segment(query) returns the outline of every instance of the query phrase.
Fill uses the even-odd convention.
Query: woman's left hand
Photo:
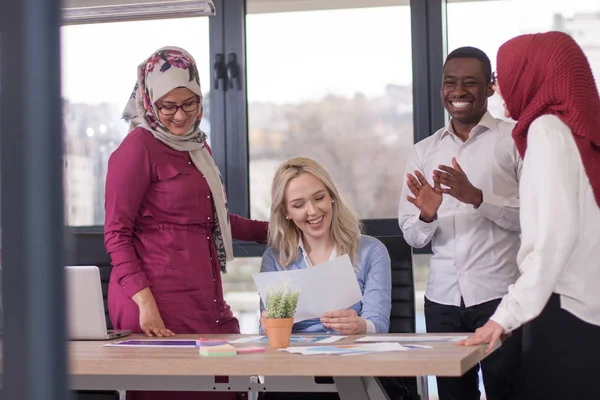
[[[362,318],[358,316],[357,312],[353,309],[345,309],[330,312],[326,312],[320,320],[326,329],[332,329],[344,334],[349,335],[366,333],[366,321]]]
[[[485,325],[475,331],[475,333],[468,338],[457,342],[458,345],[468,346],[484,344],[490,343],[486,351],[486,354],[490,352],[494,347],[496,343],[504,334],[504,330],[502,326],[494,321],[489,320]]]

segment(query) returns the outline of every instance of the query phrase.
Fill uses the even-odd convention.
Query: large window
[[[253,280],[252,274],[259,273],[262,257],[240,257],[228,264],[228,269],[229,273],[223,275],[223,289],[225,299],[237,319],[239,320],[241,333],[248,334],[256,334],[259,328],[260,310],[260,298]]]
[[[300,155],[312,157],[321,162],[332,175],[346,199],[361,218],[396,218],[405,159],[413,143],[413,119],[410,6],[379,7],[251,14],[247,16],[247,52],[249,143],[250,162],[249,169],[251,217],[261,219],[268,218],[270,202],[270,185],[277,166],[287,158]]]
[[[491,58],[493,69],[496,64],[497,50],[504,42],[518,35],[555,30],[563,31],[571,35],[582,48],[590,62],[597,84],[600,84],[600,2],[587,0],[552,1],[544,0],[485,0],[481,1],[455,2],[447,4],[448,51],[461,46],[475,46],[484,51]],[[490,113],[499,118],[503,116],[502,100],[496,95],[489,100]]]
[[[203,129],[210,134],[208,98],[210,80],[208,18],[196,18],[67,26],[62,28],[62,90],[64,102],[64,128],[65,148],[64,152],[65,216],[68,226],[104,225],[104,187],[108,158],[128,132],[128,126],[121,118],[121,114],[136,82],[136,67],[154,51],[163,46],[176,46],[184,48],[192,54],[198,63],[205,104]]]

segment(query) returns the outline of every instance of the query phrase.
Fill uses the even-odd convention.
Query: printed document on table
[[[196,344],[196,340],[180,339],[155,340],[149,339],[145,340],[130,340],[117,342],[113,342],[103,345],[103,347],[142,347],[165,348],[195,348]]]
[[[267,272],[253,274],[253,278],[263,303],[265,303],[270,288],[289,284],[290,288],[299,292],[299,298],[294,320],[295,322],[322,317],[325,312],[346,309],[363,299],[352,264],[347,254],[326,262],[309,268],[298,270]]]
[[[332,343],[343,339],[347,337],[342,335],[309,335],[304,334],[300,335],[290,335],[290,343],[318,343],[322,344],[327,343]],[[234,344],[254,342],[260,342],[264,343],[269,341],[267,336],[250,336],[228,341],[230,344]]]
[[[463,339],[465,339],[469,336],[440,336],[430,335],[408,336],[373,336],[367,335],[367,336],[357,339],[356,342],[399,342],[403,343],[428,342],[456,342]]]
[[[296,346],[292,347],[288,347],[280,350],[289,352],[294,354],[311,355],[351,355],[372,353],[396,351],[406,351],[410,349],[398,343],[371,343],[369,344],[337,345],[322,346],[300,347]]]

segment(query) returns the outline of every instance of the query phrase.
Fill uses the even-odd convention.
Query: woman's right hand
[[[167,337],[176,335],[169,329],[167,329],[162,319],[154,298],[149,288],[145,288],[131,297],[139,307],[140,321],[139,321],[141,330],[149,337],[155,336],[160,337]]]
[[[154,335],[158,337],[167,337],[176,335],[170,330],[166,328],[164,322],[161,317],[157,306],[141,306],[139,310],[140,312],[140,328],[148,337],[152,337]]]

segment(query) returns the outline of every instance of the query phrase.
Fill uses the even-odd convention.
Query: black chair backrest
[[[415,304],[415,298],[412,257],[412,249],[405,241],[401,235],[396,236],[385,236],[377,238],[387,247],[391,259],[392,285],[392,306],[390,318],[390,333],[414,333],[416,329]]]

